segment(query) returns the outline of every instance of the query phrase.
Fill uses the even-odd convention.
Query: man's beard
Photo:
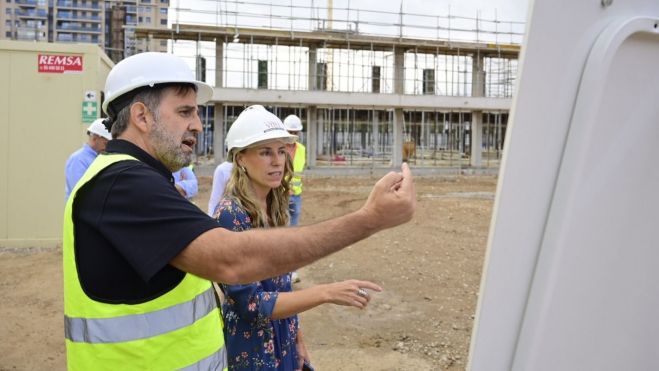
[[[154,123],[153,128],[150,134],[150,138],[154,147],[155,153],[158,160],[171,171],[174,172],[190,164],[192,159],[192,152],[188,153],[184,152],[182,148],[182,141],[185,136],[192,136],[192,134],[187,132],[180,138],[176,139],[166,131],[163,124],[156,120]]]

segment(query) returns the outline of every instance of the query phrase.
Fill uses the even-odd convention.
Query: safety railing
[[[194,7],[184,7],[182,2],[176,2],[170,11],[175,23],[236,27],[242,27],[296,31],[337,31],[365,35],[407,38],[504,44],[521,44],[524,33],[524,22],[483,18],[478,11],[475,17],[469,17],[451,14],[450,7],[446,14],[434,15],[403,12],[397,12],[336,7],[329,8],[321,6],[265,3],[252,0],[197,0]]]

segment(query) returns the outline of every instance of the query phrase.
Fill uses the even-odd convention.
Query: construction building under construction
[[[198,154],[212,156],[219,163],[225,156],[224,138],[229,126],[247,105],[261,104],[282,118],[294,112],[303,120],[302,142],[307,146],[307,165],[312,168],[345,167],[364,169],[389,168],[407,160],[414,167],[433,169],[498,168],[514,89],[523,30],[523,23],[444,15],[426,15],[364,10],[290,6],[228,0],[215,2],[208,10],[170,8],[172,23],[171,29],[136,26],[136,39],[169,40],[170,50],[180,55],[187,54],[190,65],[197,70],[197,77],[215,85],[213,100],[200,110],[205,129],[199,139]]]

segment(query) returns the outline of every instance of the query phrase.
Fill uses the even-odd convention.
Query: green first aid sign
[[[97,102],[85,101],[87,102],[82,102],[82,122],[85,123],[92,123],[98,116],[98,109]]]

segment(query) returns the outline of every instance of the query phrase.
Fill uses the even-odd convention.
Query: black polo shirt
[[[130,142],[122,140],[112,140],[107,145],[106,152],[131,155],[140,161],[122,161],[109,166],[79,190],[73,204],[73,215],[76,263],[82,288],[88,296],[98,301],[112,303],[141,303],[166,293],[183,279],[185,274],[168,263],[196,238],[208,230],[219,227],[217,222],[187,200],[176,190],[171,172],[161,163]]]

